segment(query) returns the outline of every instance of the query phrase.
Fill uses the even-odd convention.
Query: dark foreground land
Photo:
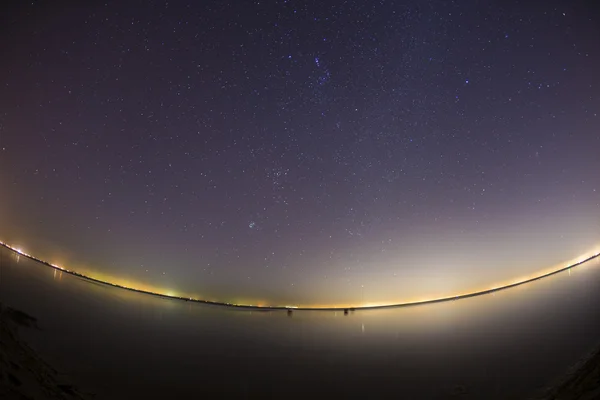
[[[89,398],[81,393],[68,381],[67,377],[63,376],[40,358],[29,346],[20,339],[18,333],[19,329],[39,329],[35,318],[27,314],[9,307],[3,307],[0,302],[0,399],[10,400],[17,399],[21,400],[30,399],[55,399],[72,400]]]
[[[539,398],[545,400],[595,400],[600,399],[600,348],[597,349],[576,365],[556,384],[552,387],[544,394]]]
[[[54,369],[37,355],[18,335],[20,329],[39,329],[35,318],[27,314],[9,307],[4,307],[0,303],[0,399],[91,399],[94,395],[81,392],[67,378]],[[587,400],[600,399],[600,347],[570,370],[561,380],[536,399],[553,400]]]

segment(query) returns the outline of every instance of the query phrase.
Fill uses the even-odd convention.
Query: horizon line
[[[273,311],[277,310],[322,311],[345,311],[366,310],[407,307],[446,302],[480,296],[505,290],[543,279],[581,265],[594,259],[600,257],[600,252],[595,253],[569,265],[520,281],[492,288],[455,295],[408,302],[366,305],[330,306],[308,306],[240,304],[173,295],[126,286],[85,275],[62,267],[40,259],[8,244],[0,241],[0,245],[19,255],[51,268],[88,281],[134,292],[163,298],[184,301],[189,301],[202,304],[248,310]]]

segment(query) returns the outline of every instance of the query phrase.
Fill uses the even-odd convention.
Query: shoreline
[[[37,324],[37,319],[22,311],[0,304],[0,337],[2,346],[0,346],[0,397],[8,399],[40,399],[87,400],[93,398],[89,393],[81,392],[69,377],[56,369],[23,339],[20,335],[20,329],[29,329],[40,330]]]
[[[572,365],[560,376],[549,384],[536,395],[530,398],[530,400],[590,400],[600,398],[600,341],[585,355],[578,361]]]
[[[280,306],[276,305],[268,306],[263,306],[248,304],[238,304],[169,295],[120,285],[112,282],[104,281],[81,274],[77,272],[60,267],[23,252],[0,241],[0,245],[20,256],[22,256],[58,271],[64,272],[87,281],[139,293],[168,299],[193,302],[208,305],[234,308],[251,311],[279,311],[284,310],[290,312],[297,310],[300,311],[342,311],[346,314],[349,311],[383,309],[408,307],[446,302],[481,296],[493,293],[523,285],[552,276],[576,267],[600,257],[599,252],[577,262],[547,273],[528,279],[518,282],[494,288],[459,295],[412,302],[364,306],[328,307]]]

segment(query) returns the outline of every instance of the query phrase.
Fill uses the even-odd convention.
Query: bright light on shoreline
[[[0,241],[1,245],[19,254],[46,265],[88,280],[105,284],[112,286],[146,294],[150,294],[174,299],[187,300],[211,304],[223,305],[244,308],[286,309],[323,310],[360,309],[404,306],[452,300],[456,299],[481,295],[491,292],[497,291],[524,284],[530,282],[564,271],[568,269],[570,274],[570,269],[590,260],[600,256],[600,252],[597,248],[583,256],[576,258],[569,264],[538,272],[536,275],[510,281],[504,284],[491,286],[483,290],[476,290],[452,296],[448,296],[433,298],[428,298],[417,301],[386,303],[368,303],[349,305],[321,305],[317,306],[277,305],[266,305],[262,303],[256,304],[233,303],[229,302],[196,298],[179,295],[172,291],[166,290],[157,291],[139,288],[125,284],[121,284],[97,278],[64,268],[58,265],[47,262],[28,254],[18,247],[11,246],[4,242]]]

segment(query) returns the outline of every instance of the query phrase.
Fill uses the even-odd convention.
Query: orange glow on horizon
[[[422,304],[431,302],[449,300],[482,294],[492,291],[504,289],[538,279],[557,272],[577,266],[583,262],[600,256],[600,247],[581,256],[574,258],[570,261],[519,278],[489,286],[451,295],[441,295],[429,297],[423,297],[385,302],[378,302],[326,304],[311,304],[281,305],[269,304],[263,300],[250,302],[236,302],[195,297],[184,293],[137,282],[132,282],[128,280],[116,277],[111,277],[101,273],[90,273],[86,275],[45,261],[23,252],[21,249],[0,241],[1,245],[22,255],[56,269],[78,276],[115,287],[123,288],[140,293],[151,294],[176,299],[213,303],[232,306],[262,308],[297,309],[354,309]]]

